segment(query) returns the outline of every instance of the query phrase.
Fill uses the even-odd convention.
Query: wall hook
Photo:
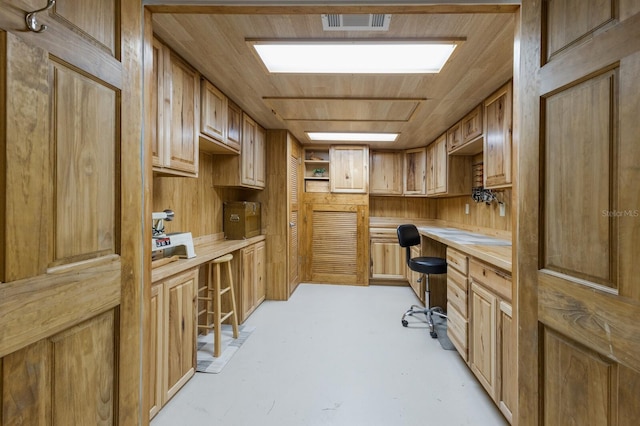
[[[25,19],[28,30],[38,33],[42,33],[48,28],[47,25],[40,25],[38,29],[37,16],[35,15],[41,12],[44,12],[52,8],[55,4],[57,0],[48,0],[47,6],[43,8],[26,14]]]

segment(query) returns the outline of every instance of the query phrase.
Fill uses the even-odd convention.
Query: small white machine
[[[174,217],[174,212],[170,210],[166,210],[162,212],[152,212],[153,227],[152,230],[153,234],[152,239],[152,252],[163,250],[170,255],[178,255],[181,257],[192,258],[196,256],[194,248],[192,236],[190,232],[164,233],[164,221],[171,221]]]

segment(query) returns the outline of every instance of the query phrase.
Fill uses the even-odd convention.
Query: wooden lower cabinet
[[[517,365],[514,326],[512,319],[511,294],[511,280],[509,276],[489,266],[472,259],[469,263],[470,276],[469,303],[469,366],[480,382],[508,420],[512,421],[512,413],[516,403],[517,375]]]
[[[253,311],[265,300],[266,294],[266,287],[265,283],[266,271],[266,243],[262,241],[239,250],[240,252],[241,264],[240,269],[240,285],[236,287],[236,304],[238,311],[238,318],[239,322],[244,322]]]
[[[376,229],[370,229],[370,256],[371,260],[370,279],[382,282],[391,282],[406,281],[406,258],[405,249],[399,245],[395,229]]]
[[[150,332],[151,348],[151,355],[147,361],[150,365],[150,417],[154,416],[159,410],[195,373],[196,353],[196,300],[198,273],[195,268],[153,285],[151,307],[152,328]]]

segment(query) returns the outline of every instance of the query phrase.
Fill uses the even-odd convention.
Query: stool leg
[[[234,289],[232,273],[231,266],[231,262],[227,262],[227,272],[229,281],[231,304],[231,308],[233,313],[231,316],[233,332],[233,337],[237,339],[238,337],[238,320],[236,306]]]
[[[206,307],[205,321],[207,335],[211,331],[211,327],[213,323],[213,303],[214,299],[213,276],[213,265],[209,263],[208,268],[207,296]]]
[[[220,269],[219,264],[215,263],[215,272],[214,293],[215,300],[214,307],[214,357],[219,357],[221,350],[221,298],[220,293],[221,289],[220,280]]]

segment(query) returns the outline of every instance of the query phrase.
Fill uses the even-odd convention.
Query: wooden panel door
[[[163,391],[164,335],[164,288],[163,284],[151,286],[150,318],[147,336],[149,351],[149,355],[146,359],[146,362],[149,367],[149,377],[147,390],[149,397],[149,417],[153,418],[161,408],[163,403]]]
[[[266,296],[266,243],[263,241],[255,244],[255,262],[254,266],[255,270],[255,278],[253,296],[253,306],[256,307],[264,301]]]
[[[440,193],[447,193],[448,167],[448,158],[446,140],[446,135],[444,134],[434,141],[433,153],[434,159],[434,192],[439,194]]]
[[[512,178],[512,88],[510,81],[484,101],[484,121],[485,135],[483,156],[484,184],[485,188],[499,188],[511,186]]]
[[[256,271],[255,268],[255,246],[252,245],[240,250],[241,260],[240,298],[240,310],[239,321],[243,322],[248,316],[253,309],[254,305],[254,291]]]
[[[151,136],[151,142],[152,164],[155,167],[163,167],[166,161],[165,142],[165,133],[169,131],[165,121],[164,95],[164,68],[165,58],[169,51],[164,44],[154,37],[152,55],[153,59],[152,72],[153,72],[152,79],[154,86],[149,94],[150,98],[150,106],[151,110],[149,115],[151,119],[151,124],[150,128]]]
[[[496,380],[496,334],[497,300],[495,295],[476,283],[472,281],[470,291],[470,329],[469,333],[470,345],[469,364],[472,370],[478,378],[480,382],[492,398],[495,398]]]
[[[640,233],[640,194],[635,183],[640,182],[640,119],[640,2],[629,0],[614,1],[569,0],[561,2],[522,2],[520,81],[514,82],[519,118],[518,139],[518,220],[517,245],[518,309],[513,312],[518,321],[519,387],[518,421],[520,425],[560,424],[603,425],[633,425],[640,419],[640,405],[637,398],[640,380],[640,337],[637,321],[640,316],[640,245],[637,240]]]
[[[406,279],[405,270],[406,270],[405,249],[399,246],[398,241],[388,241],[377,239],[372,239],[370,251],[371,261],[371,272],[370,276],[372,279],[395,280],[402,280]]]
[[[67,0],[56,4],[55,8],[37,15],[38,22],[49,26],[42,34],[25,30],[25,7],[41,8],[46,2],[2,0],[0,4],[0,181],[2,196],[0,214],[0,424],[64,425],[75,424],[135,424],[145,421],[141,401],[141,367],[142,266],[143,164],[151,159],[141,158],[142,55],[140,38],[141,2]]]
[[[498,313],[498,330],[497,341],[498,371],[497,398],[498,407],[506,418],[511,422],[513,421],[513,414],[517,401],[517,362],[515,338],[516,334],[513,321],[512,306],[505,301],[500,301]]]
[[[227,106],[228,104],[227,117],[227,145],[236,150],[240,151],[241,147],[242,133],[242,128],[243,124],[242,119],[242,109],[228,98]]]
[[[266,132],[260,125],[256,124],[255,129],[254,164],[254,183],[256,187],[264,188],[266,183]]]

